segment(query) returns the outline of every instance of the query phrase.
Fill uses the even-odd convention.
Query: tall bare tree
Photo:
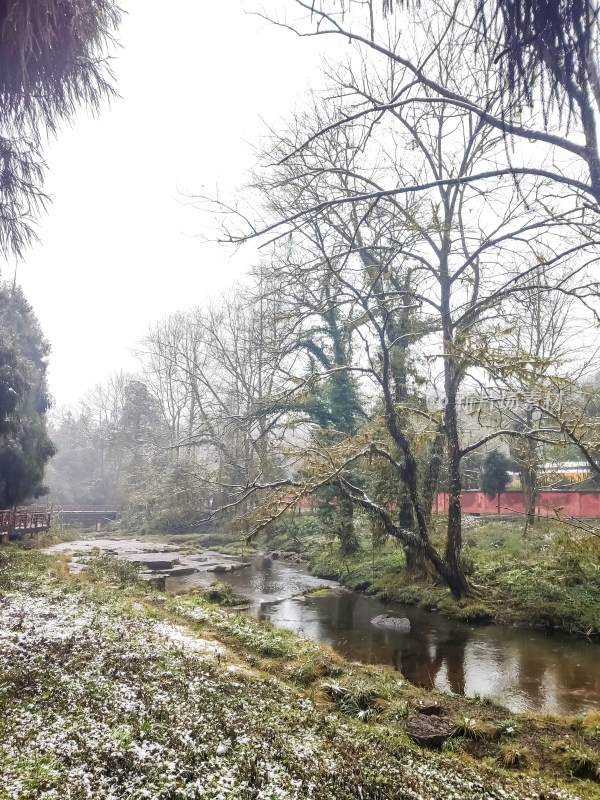
[[[465,41],[465,28],[445,4],[423,22],[408,51],[404,31],[390,29],[390,39],[381,47],[358,35],[349,37],[361,45],[356,60],[331,75],[327,113],[317,103],[317,114],[297,120],[268,146],[271,165],[260,187],[267,199],[262,206],[263,216],[249,229],[227,234],[234,241],[271,234],[271,242],[284,250],[290,241],[305,249],[305,258],[289,257],[283,266],[288,284],[303,287],[299,315],[317,317],[320,307],[307,308],[306,286],[329,286],[336,309],[343,309],[354,332],[356,359],[342,368],[364,376],[380,402],[390,447],[378,437],[375,425],[330,448],[311,446],[302,480],[259,482],[239,486],[242,499],[265,490],[270,505],[274,488],[294,487],[297,497],[331,483],[380,522],[386,531],[429,560],[458,597],[470,591],[461,564],[461,460],[496,437],[520,434],[539,437],[544,432],[499,430],[466,440],[461,434],[458,405],[461,386],[518,370],[518,361],[494,350],[494,340],[501,337],[508,305],[517,295],[566,291],[566,280],[578,278],[578,293],[583,302],[594,291],[586,276],[585,254],[597,248],[569,178],[559,181],[566,189],[558,195],[553,175],[544,169],[525,170],[519,186],[503,179],[514,173],[502,130],[489,118],[502,117],[505,99],[493,66],[495,50]],[[392,465],[413,506],[414,528],[398,525],[390,511],[349,480],[348,468],[366,458],[379,458]],[[440,442],[445,444],[449,486],[447,544],[442,554],[432,544],[429,517],[432,499],[422,487],[415,442],[427,439],[434,463],[439,462]],[[430,413],[406,394],[406,343],[417,342],[427,360],[438,365],[445,404],[443,413]],[[469,103],[447,102],[436,89],[439,84],[452,96],[473,98]],[[430,83],[415,79],[416,64],[427,64]],[[419,326],[408,331],[404,322],[408,311],[418,315]],[[310,378],[313,383],[330,376],[332,368]],[[539,278],[539,264],[545,264],[544,283]],[[334,19],[319,12],[316,16],[327,23]]]

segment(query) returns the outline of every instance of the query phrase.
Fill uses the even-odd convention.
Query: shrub
[[[385,717],[387,721],[394,722],[399,722],[407,718],[412,713],[413,708],[409,702],[405,700],[393,700],[385,711]]]
[[[470,739],[479,739],[483,738],[483,733],[480,729],[477,720],[467,717],[463,717],[458,723],[458,735]]]
[[[366,722],[373,718],[377,712],[376,700],[378,696],[378,690],[372,685],[360,680],[351,680],[349,684],[343,685],[335,683],[323,684],[323,687],[338,706],[341,712],[348,716],[356,718]]]
[[[460,739],[454,738],[449,738],[442,743],[441,750],[444,753],[458,753],[463,751],[463,743]]]
[[[86,571],[89,578],[94,581],[105,581],[118,584],[120,588],[136,586],[142,586],[143,582],[138,573],[138,567],[133,563],[117,557],[109,553],[105,553],[92,557],[87,566]]]
[[[498,729],[501,736],[507,738],[515,736],[520,732],[521,727],[520,723],[512,718],[506,719],[498,722]]]
[[[499,703],[493,698],[487,695],[482,695],[476,692],[473,697],[473,701],[479,705],[491,708],[502,708],[501,704]]]
[[[221,606],[234,606],[247,603],[247,599],[243,597],[234,595],[233,590],[230,584],[216,581],[212,583],[209,587],[202,591],[202,595],[208,602],[217,604]]]

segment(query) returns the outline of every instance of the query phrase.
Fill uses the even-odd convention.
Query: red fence
[[[536,505],[536,512],[543,516],[555,517],[556,513],[581,518],[600,518],[600,492],[567,492],[548,491],[539,493]],[[498,501],[496,497],[490,500],[486,495],[478,491],[462,491],[461,496],[461,504],[463,513],[484,515],[497,514],[498,508]],[[508,491],[500,494],[500,515],[523,515],[526,511],[525,495],[520,491]],[[448,510],[448,495],[440,492],[437,497],[437,501],[434,505],[434,510],[442,513]]]

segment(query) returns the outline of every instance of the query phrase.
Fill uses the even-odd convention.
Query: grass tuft
[[[499,721],[497,725],[500,736],[504,738],[512,738],[518,736],[522,727],[518,721],[512,718],[510,718]]]
[[[527,746],[521,746],[511,743],[500,746],[499,762],[506,768],[513,769],[521,769],[525,768],[530,764],[532,755],[531,752]]]
[[[484,738],[484,733],[481,729],[477,720],[469,717],[463,717],[458,723],[458,735],[463,737],[463,738],[476,740]]]
[[[248,602],[246,598],[235,595],[230,584],[216,581],[212,583],[209,587],[202,591],[201,594],[208,602],[224,606],[233,606],[242,605]]]
[[[591,779],[596,781],[600,780],[600,759],[597,754],[589,750],[579,746],[569,745],[565,750],[562,761],[565,769],[574,776]]]

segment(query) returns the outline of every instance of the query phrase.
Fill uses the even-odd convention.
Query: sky
[[[46,148],[48,171],[45,187],[53,202],[37,228],[41,242],[30,249],[21,263],[10,261],[3,266],[3,277],[12,280],[15,271],[52,347],[49,374],[50,389],[57,406],[72,404],[113,371],[136,369],[133,352],[151,324],[168,314],[200,304],[241,277],[256,260],[256,247],[247,244],[236,253],[229,247],[202,240],[215,238],[214,222],[189,204],[189,195],[214,194],[233,196],[237,187],[242,187],[255,160],[251,149],[270,125],[292,112],[308,86],[318,81],[324,41],[300,38],[246,11],[284,5],[286,0],[199,2],[195,0],[121,0],[127,13],[119,33],[120,46],[113,64],[120,97],[93,119],[85,111]]]

